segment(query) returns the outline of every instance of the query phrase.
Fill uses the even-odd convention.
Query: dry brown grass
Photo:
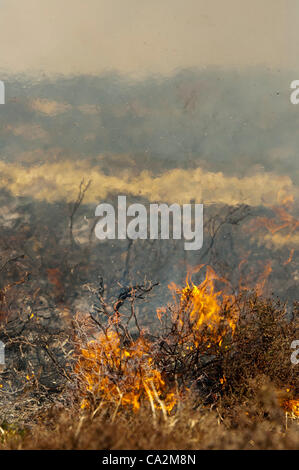
[[[94,415],[90,412],[78,412],[74,410],[64,410],[54,407],[44,414],[37,415],[35,424],[20,429],[9,426],[3,427],[0,439],[0,449],[129,449],[133,450],[142,449],[184,449],[298,449],[299,445],[298,423],[290,419],[286,423],[284,411],[278,405],[275,390],[264,377],[260,377],[252,386],[252,397],[240,403],[233,403],[228,407],[220,402],[216,405],[207,407],[201,406],[194,408],[194,402],[190,397],[180,404],[179,409],[166,419],[159,413],[154,420],[149,407],[143,407],[138,413],[133,414],[124,409],[113,418],[113,409],[107,409]]]

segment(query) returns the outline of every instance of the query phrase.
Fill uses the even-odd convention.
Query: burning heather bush
[[[186,287],[182,289],[178,289],[173,283],[170,288],[177,292],[180,296],[179,304],[176,308],[173,314],[172,322],[176,329],[182,345],[191,341],[191,348],[197,347],[201,344],[205,344],[208,349],[213,344],[221,347],[223,340],[229,333],[233,334],[235,329],[238,316],[238,312],[235,306],[235,297],[232,295],[228,295],[221,291],[215,291],[215,281],[225,281],[219,278],[213,270],[208,266],[205,280],[200,285],[196,286],[191,280],[186,279]]]
[[[297,311],[295,306],[291,319],[286,319],[286,309],[284,305],[260,299],[255,295],[244,294],[238,298],[228,292],[228,283],[217,276],[211,268],[207,268],[205,280],[200,284],[195,286],[188,277],[183,289],[171,284],[175,299],[174,303],[157,311],[161,326],[156,335],[150,334],[140,327],[134,307],[136,299],[153,287],[135,286],[125,291],[110,310],[103,300],[102,291],[100,296],[101,302],[100,317],[91,316],[92,321],[100,329],[95,339],[81,343],[79,355],[74,372],[78,384],[79,396],[83,397],[80,408],[103,408],[112,405],[114,415],[126,406],[138,412],[142,404],[149,404],[154,415],[159,408],[165,415],[175,411],[182,399],[192,392],[196,406],[217,404],[219,400],[229,402],[246,399],[251,394],[250,381],[261,375],[267,376],[277,391],[277,401],[294,416],[297,412],[296,397],[298,393],[296,372],[290,361],[289,349],[290,343],[295,336]],[[130,304],[129,314],[119,312],[128,299]],[[135,333],[130,332],[129,323],[132,318],[135,323]],[[289,396],[282,400],[282,389],[290,392]],[[106,316],[106,324],[101,322],[101,314]],[[216,284],[222,284],[223,289],[216,289]],[[85,339],[89,335],[85,329]]]
[[[97,299],[89,315],[78,315],[71,323],[67,336],[59,337],[59,331],[55,332],[55,344],[51,343],[45,332],[45,326],[39,322],[38,315],[28,314],[19,328],[20,334],[10,338],[11,344],[23,351],[32,348],[38,358],[43,353],[48,360],[47,369],[52,368],[60,378],[58,389],[40,380],[37,361],[30,361],[31,374],[25,385],[19,389],[19,399],[14,402],[14,410],[24,410],[13,414],[14,418],[13,428],[5,420],[0,427],[3,448],[107,448],[296,448],[298,441],[297,425],[299,392],[296,368],[290,361],[290,345],[298,332],[298,304],[291,310],[281,303],[264,299],[256,294],[244,291],[239,296],[232,293],[228,281],[217,276],[211,268],[207,266],[204,280],[196,285],[188,275],[185,287],[170,285],[174,298],[173,302],[157,310],[158,325],[153,332],[143,327],[135,304],[145,299],[157,284],[149,282],[123,288],[112,302],[108,303],[102,278],[97,287],[85,286]],[[133,429],[126,443],[116,429]],[[24,339],[26,328],[31,330],[31,336]],[[1,397],[5,398],[4,390],[0,388]],[[68,417],[61,409],[68,409]],[[9,331],[4,338],[9,342]],[[42,427],[41,418],[46,424]]]
[[[130,342],[126,345],[122,343],[121,335],[110,329],[99,335],[97,342],[91,341],[82,351],[82,356],[77,363],[75,370],[77,377],[81,379],[81,384],[86,382],[86,390],[82,389],[82,394],[87,396],[82,403],[81,408],[89,407],[92,400],[96,405],[100,400],[100,407],[111,403],[120,406],[130,406],[135,411],[139,410],[141,401],[149,401],[153,411],[158,407],[165,412],[170,412],[175,404],[175,394],[167,390],[167,386],[162,378],[161,373],[155,366],[150,342],[142,336]]]

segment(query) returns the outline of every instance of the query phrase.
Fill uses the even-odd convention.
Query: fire
[[[83,400],[81,404],[82,409],[113,404],[116,413],[121,406],[137,412],[143,403],[150,406],[154,415],[157,410],[161,410],[165,416],[169,415],[177,403],[179,396],[189,390],[189,382],[180,381],[180,371],[176,368],[175,386],[166,381],[161,371],[168,370],[164,363],[159,367],[161,357],[160,341],[154,342],[148,339],[142,330],[139,330],[139,338],[132,339],[128,331],[125,335],[121,316],[110,318],[107,329],[103,328],[97,339],[89,342],[81,349],[75,370],[80,382]],[[191,278],[192,273],[187,275],[185,286],[181,288],[173,283],[168,287],[174,291],[176,302],[174,306],[157,309],[157,316],[161,324],[168,323],[167,312],[171,313],[171,329],[167,330],[165,342],[170,348],[172,362],[173,358],[172,345],[179,358],[188,358],[187,364],[194,364],[188,359],[210,356],[217,355],[229,348],[229,343],[236,338],[235,332],[238,324],[240,307],[234,295],[229,292],[229,284],[225,279],[218,277],[211,267],[207,266],[204,280],[196,285]],[[280,394],[278,401],[289,417],[299,418],[299,400]],[[221,389],[227,388],[229,379],[223,372],[217,379]],[[266,266],[263,278],[267,276],[271,268],[270,264]],[[178,383],[183,383],[184,389],[178,392]]]
[[[264,232],[264,241],[266,245],[269,241],[276,246],[286,246],[289,244],[293,243],[294,235],[298,230],[299,224],[299,220],[291,213],[295,201],[293,195],[283,193],[279,192],[277,196],[277,202],[279,205],[269,207],[273,214],[272,218],[259,216],[251,220],[251,222],[245,226],[245,230],[249,232],[254,233],[260,230]],[[267,279],[272,271],[272,259],[265,266],[264,271],[261,275],[256,284],[256,291],[258,295],[263,295]],[[282,266],[286,266],[292,262],[294,257],[295,248],[290,246],[289,254],[286,260],[282,262]],[[256,273],[256,265],[250,276],[247,275],[245,282],[246,286],[251,284],[250,278]],[[239,265],[239,270],[248,261],[243,259]]]
[[[255,221],[251,225],[251,229],[254,230],[258,228],[265,228],[273,235],[279,231],[286,229],[289,237],[294,231],[296,231],[299,225],[299,220],[294,217],[289,211],[290,211],[294,203],[294,195],[289,195],[282,199],[278,197],[279,205],[273,206],[271,208],[276,217],[275,218],[261,217],[257,217]]]
[[[263,273],[260,276],[256,284],[255,289],[256,292],[258,296],[261,296],[263,294],[265,286],[266,283],[268,278],[272,271],[272,262],[270,261],[268,261],[265,266]]]
[[[288,265],[291,261],[292,263],[292,261],[294,254],[294,250],[295,252],[294,248],[290,250],[289,258],[283,263],[284,266]]]
[[[234,334],[238,318],[238,314],[234,303],[235,299],[234,295],[225,294],[224,291],[217,291],[215,287],[215,280],[227,284],[226,280],[218,277],[211,267],[207,267],[205,280],[198,286],[193,283],[188,275],[186,281],[186,287],[181,290],[173,283],[168,287],[181,295],[177,311],[173,320],[177,325],[181,336],[185,341],[192,340],[196,347],[202,342],[215,344],[221,347],[224,337],[229,333]]]
[[[293,399],[289,399],[291,400],[285,400],[281,402],[281,405],[282,407],[288,415],[290,417],[293,419],[298,419],[299,417],[299,400]]]
[[[125,347],[121,344],[121,336],[115,331],[111,329],[105,333],[101,333],[98,341],[89,342],[86,348],[81,350],[82,356],[77,363],[76,370],[83,380],[85,388],[84,393],[86,397],[82,403],[82,408],[91,406],[88,397],[94,397],[104,403],[113,403],[118,406],[129,406],[135,411],[139,410],[142,401],[149,402],[153,411],[160,408],[165,413],[169,413],[173,408],[176,402],[175,393],[169,390],[159,370],[155,369],[150,343],[142,336]]]
[[[277,199],[278,205],[270,207],[275,217],[263,217],[259,216],[252,220],[250,224],[245,229],[253,233],[260,229],[265,229],[268,233],[265,238],[267,240],[272,239],[273,243],[277,236],[282,236],[286,243],[291,239],[298,229],[299,225],[299,220],[291,213],[295,201],[293,195],[285,195],[282,197],[278,193]],[[293,255],[291,250],[289,258],[285,263],[285,265],[291,262]]]
[[[81,380],[83,396],[82,408],[89,407],[93,403],[113,403],[117,408],[127,406],[135,411],[139,410],[142,402],[149,403],[153,411],[160,409],[165,414],[169,414],[177,402],[177,394],[167,383],[155,363],[155,345],[146,338],[142,332],[137,339],[125,339],[120,333],[119,324],[111,321],[107,330],[101,332],[97,340],[89,342],[81,351],[81,355],[76,366],[76,374]],[[182,347],[189,351],[195,350],[200,344],[204,344],[209,351],[212,346],[220,347],[227,334],[233,335],[236,327],[237,313],[234,304],[234,296],[215,289],[215,281],[227,282],[223,279],[219,278],[211,268],[207,267],[205,280],[199,285],[195,285],[187,275],[186,286],[181,289],[172,286],[180,295],[179,306],[173,314],[172,322],[176,325]],[[160,321],[166,311],[159,309],[157,314]],[[223,376],[223,384],[226,379]]]

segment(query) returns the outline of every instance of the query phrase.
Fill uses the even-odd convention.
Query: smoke
[[[163,201],[169,203],[188,203],[192,198],[198,203],[210,204],[214,203],[232,205],[243,203],[254,206],[263,205],[274,205],[278,203],[278,199],[291,195],[297,197],[299,191],[288,176],[266,173],[259,173],[255,175],[241,178],[233,176],[227,176],[220,172],[214,173],[199,168],[191,169],[175,169],[164,172],[157,177],[148,171],[143,171],[137,176],[128,170],[121,176],[106,175],[97,168],[85,162],[64,161],[57,163],[45,163],[38,166],[26,166],[0,162],[0,170],[1,174],[0,187],[5,188],[16,196],[28,196],[38,200],[53,202],[61,200],[70,201],[76,199],[78,188],[83,177],[87,180],[91,180],[92,184],[85,197],[85,202],[93,204],[99,203],[111,194],[123,195],[131,195],[145,198],[151,201]]]

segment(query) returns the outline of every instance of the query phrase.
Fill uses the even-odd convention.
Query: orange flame
[[[265,267],[263,272],[256,283],[255,290],[258,296],[260,296],[263,294],[265,285],[268,278],[272,271],[272,262],[270,261],[268,261]]]
[[[224,338],[229,332],[233,335],[235,330],[238,317],[237,310],[234,303],[235,299],[234,295],[228,295],[221,291],[216,291],[215,286],[215,281],[220,281],[223,283],[228,284],[226,280],[218,277],[211,267],[207,266],[206,276],[204,281],[200,285],[196,286],[191,280],[189,274],[186,279],[186,287],[180,290],[175,284],[171,284],[169,288],[180,294],[180,302],[174,319],[179,329],[182,338],[188,338],[188,330],[190,339],[194,340],[195,346],[208,341],[221,347]]]
[[[294,196],[286,196],[281,202],[280,200],[281,205],[272,207],[271,208],[277,218],[260,217],[260,216],[251,222],[249,229],[252,232],[260,228],[265,228],[273,235],[279,231],[286,229],[288,230],[287,236],[289,237],[299,226],[299,220],[289,213],[287,209],[290,210],[294,202]],[[248,230],[248,226],[246,229]]]
[[[89,342],[86,349],[82,349],[82,356],[77,363],[76,371],[83,379],[85,386],[85,395],[93,396],[107,403],[114,403],[118,406],[131,406],[134,411],[138,411],[142,401],[150,402],[152,409],[160,409],[169,414],[176,402],[175,394],[169,390],[160,372],[154,367],[150,344],[144,337],[140,337],[124,348],[121,344],[121,337],[111,328],[106,334],[102,333],[97,342]],[[81,406],[82,408],[89,407],[90,401],[85,398]]]
[[[282,407],[285,411],[292,419],[296,419],[299,418],[299,400],[293,399],[288,400],[282,401],[281,405]]]
[[[289,258],[282,264],[287,265],[292,261],[294,254],[294,250],[295,252],[294,248],[290,250]]]

